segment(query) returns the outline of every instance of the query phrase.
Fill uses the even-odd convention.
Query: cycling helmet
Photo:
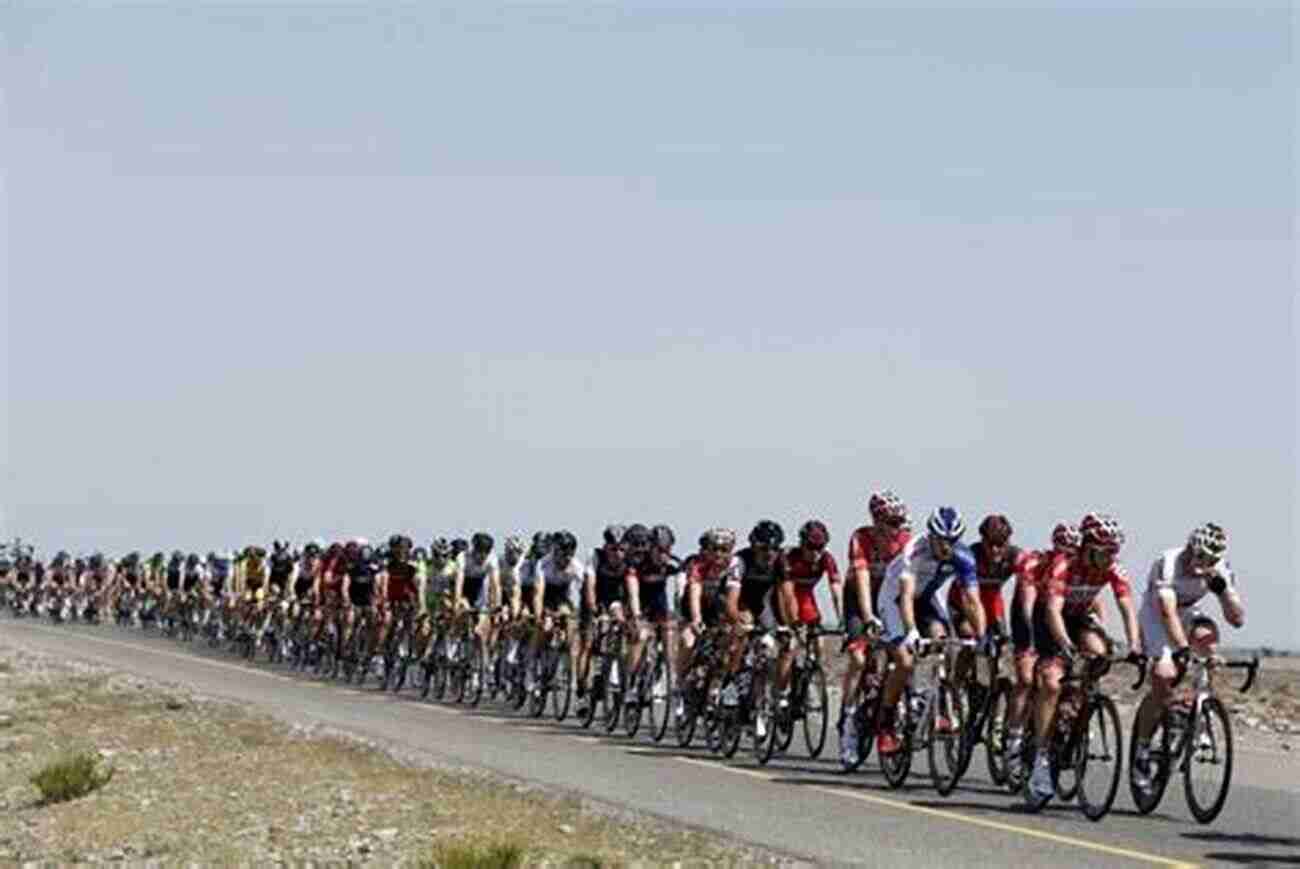
[[[1080,523],[1080,531],[1083,543],[1090,544],[1113,553],[1117,553],[1125,541],[1125,536],[1122,528],[1117,520],[1108,514],[1088,513]]]
[[[675,543],[675,536],[671,528],[663,524],[655,526],[650,532],[654,546],[666,550],[671,550]]]
[[[314,540],[305,546],[303,551],[303,555],[309,557],[315,557],[320,555],[320,547]]]
[[[606,526],[603,532],[603,541],[605,546],[616,546],[621,544],[627,530],[626,526],[615,523]]]
[[[734,547],[736,540],[736,536],[733,530],[725,528],[714,528],[705,532],[701,539],[704,548],[716,550],[728,550]]]
[[[868,508],[871,515],[876,522],[883,522],[887,517],[887,509],[891,501],[896,497],[892,491],[888,490],[873,491],[868,498]]]
[[[652,546],[651,530],[641,523],[635,523],[627,528],[622,537],[621,542],[630,552],[643,553]]]
[[[1222,527],[1214,523],[1205,523],[1193,530],[1189,536],[1187,543],[1187,548],[1194,557],[1206,560],[1221,560],[1226,553],[1228,543],[1226,533]]]
[[[1052,531],[1052,543],[1055,548],[1063,551],[1072,552],[1077,551],[1081,543],[1081,535],[1077,526],[1067,523],[1058,523]]]
[[[492,536],[483,532],[478,532],[472,535],[472,547],[476,553],[481,553],[485,554],[491,552],[494,547],[495,542]]]
[[[192,568],[196,566],[200,563],[200,559],[197,553],[190,553],[186,558],[186,565]]]
[[[927,522],[927,531],[931,536],[952,542],[957,542],[963,536],[965,529],[964,519],[956,508],[951,506],[942,506],[935,509],[931,514]]]
[[[551,548],[552,543],[549,533],[539,531],[534,534],[532,540],[530,550],[530,554],[534,559],[539,559],[545,556]]]
[[[359,563],[368,563],[375,559],[375,550],[368,544],[363,544],[358,546],[356,558]]]
[[[577,539],[572,533],[566,530],[562,530],[554,533],[551,538],[551,545],[554,552],[562,556],[571,556],[577,551]]]
[[[756,546],[764,546],[772,548],[779,548],[784,542],[784,532],[780,525],[773,520],[765,519],[759,521],[750,532],[748,539],[750,544]]]
[[[978,529],[981,538],[991,544],[998,545],[1007,543],[1011,538],[1013,531],[1012,525],[1004,515],[998,514],[992,514],[985,517],[981,522]]]
[[[463,538],[457,538],[452,541],[451,546],[453,554],[457,556],[467,551],[469,547],[469,543]]]
[[[454,550],[452,544],[445,538],[440,537],[434,540],[431,546],[431,557],[436,560],[441,561],[446,561],[450,559],[454,556]]]
[[[94,570],[102,570],[105,564],[105,558],[102,553],[96,552],[90,557],[90,567]]]
[[[819,549],[824,547],[829,543],[830,537],[828,527],[821,521],[813,518],[802,525],[799,532],[800,541],[801,545],[808,546]]]
[[[428,553],[424,547],[415,547],[412,554],[413,559],[422,563],[428,561]]]
[[[507,562],[512,564],[517,562],[523,557],[527,550],[528,545],[523,536],[515,534],[507,536],[504,543],[504,554]]]

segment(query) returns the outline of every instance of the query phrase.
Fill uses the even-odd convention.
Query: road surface
[[[846,778],[833,763],[834,732],[820,761],[796,755],[776,758],[763,768],[741,751],[732,762],[720,761],[701,748],[689,749],[579,730],[573,723],[523,718],[493,707],[470,709],[342,687],[262,664],[248,665],[226,653],[111,626],[57,626],[0,616],[0,641],[65,658],[78,658],[251,704],[290,722],[315,721],[429,757],[485,768],[730,835],[818,864],[862,863],[895,866],[1075,866],[1300,865],[1300,761],[1291,755],[1238,750],[1233,789],[1224,812],[1212,826],[1200,827],[1188,815],[1179,782],[1172,783],[1158,814],[1140,818],[1133,812],[1125,781],[1114,811],[1100,823],[1089,823],[1074,806],[1051,806],[1040,815],[1023,814],[1009,795],[991,785],[978,754],[963,785],[946,800],[925,784],[925,758],[919,754],[910,783],[900,791],[889,790],[871,757],[860,772]],[[797,732],[791,750],[803,749]]]

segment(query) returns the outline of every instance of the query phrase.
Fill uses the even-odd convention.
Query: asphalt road
[[[1017,863],[1023,866],[1164,865],[1300,865],[1300,760],[1287,754],[1238,749],[1232,793],[1217,822],[1204,828],[1189,817],[1178,782],[1172,783],[1159,812],[1143,818],[1134,814],[1124,782],[1114,811],[1100,823],[1091,823],[1073,806],[1051,805],[1039,816],[1022,813],[1014,798],[990,784],[980,755],[958,790],[944,799],[926,784],[924,756],[918,755],[910,783],[898,792],[887,788],[872,756],[857,775],[843,776],[831,759],[836,745],[832,728],[822,759],[783,755],[762,768],[741,750],[731,762],[716,759],[705,750],[582,731],[574,723],[522,718],[491,705],[472,709],[342,687],[262,664],[248,665],[224,653],[115,627],[64,626],[0,617],[0,641],[67,658],[87,659],[154,679],[187,685],[203,693],[244,701],[291,722],[315,721],[414,752],[497,771],[730,835],[816,863],[959,867]],[[802,750],[802,735],[797,731],[791,751]]]

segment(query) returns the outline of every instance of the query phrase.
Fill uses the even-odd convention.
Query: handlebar
[[[1197,655],[1193,653],[1182,663],[1176,662],[1177,674],[1171,687],[1177,687],[1183,680],[1193,664],[1207,668],[1244,669],[1248,671],[1246,679],[1238,689],[1239,693],[1247,693],[1252,687],[1255,682],[1261,661],[1257,655],[1248,660],[1227,661],[1217,656],[1207,656]]]

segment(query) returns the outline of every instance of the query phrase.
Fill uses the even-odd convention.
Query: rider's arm
[[[914,597],[916,585],[916,577],[911,571],[904,571],[899,578],[899,592],[900,613],[905,632],[909,633],[916,629]]]
[[[837,563],[829,551],[825,551],[823,558],[830,588],[832,604],[836,615],[837,623],[842,624],[844,616],[843,609],[843,582],[839,572]]]
[[[501,605],[501,594],[500,579],[498,566],[494,561],[489,569],[487,579],[488,583],[489,609],[495,609]]]
[[[1139,649],[1140,637],[1131,587],[1128,578],[1127,573],[1121,565],[1117,564],[1112,567],[1111,572],[1110,584],[1123,621],[1127,644],[1131,650]]]
[[[1161,620],[1171,644],[1175,650],[1184,648],[1189,644],[1181,621],[1177,613],[1177,601],[1176,594],[1172,588],[1159,588],[1156,593],[1156,602]]]
[[[532,606],[532,610],[535,617],[540,618],[543,612],[544,596],[544,578],[539,571],[535,578]]]
[[[592,613],[596,613],[596,601],[594,559],[593,560],[593,565],[588,565],[584,571],[582,583],[582,594],[584,602],[588,610]]]
[[[741,585],[738,578],[728,581],[726,589],[726,595],[725,608],[727,620],[733,623],[740,622],[740,609],[739,605],[741,592]]]
[[[639,596],[639,581],[637,573],[633,570],[628,570],[625,575],[625,588],[631,614],[633,619],[639,619],[641,614],[641,608]]]
[[[460,606],[462,600],[462,596],[464,580],[464,562],[463,557],[458,557],[455,563],[455,573],[453,583],[453,601],[455,606]]]
[[[687,592],[688,598],[688,612],[691,618],[691,624],[699,624],[703,623],[701,602],[702,592],[701,585],[697,582],[688,582]]]
[[[962,600],[967,615],[974,629],[976,638],[983,638],[987,631],[987,614],[984,609],[982,601],[979,594],[978,585],[964,584],[962,588]]]
[[[850,537],[848,560],[849,567],[847,577],[847,581],[855,591],[859,606],[864,620],[869,622],[874,616],[873,605],[870,592],[870,567],[869,560],[859,541],[859,537],[856,533]]]
[[[1243,628],[1245,615],[1244,604],[1238,590],[1231,570],[1225,565],[1220,565],[1217,569],[1220,578],[1224,584],[1223,590],[1215,594],[1219,599],[1225,619],[1235,628]]]

